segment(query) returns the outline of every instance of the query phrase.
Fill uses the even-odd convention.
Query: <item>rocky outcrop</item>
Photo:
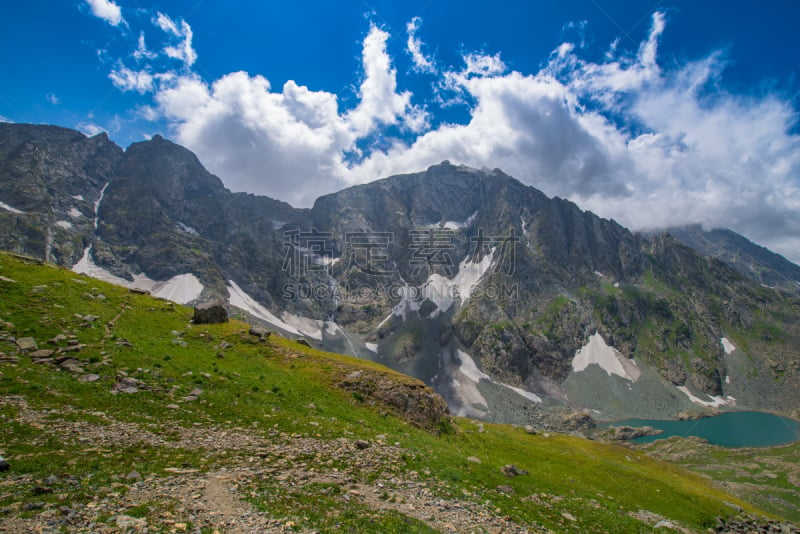
[[[623,441],[632,440],[640,437],[658,435],[664,432],[663,430],[654,428],[650,426],[634,427],[624,425],[622,426],[611,426],[597,434],[597,438],[600,439],[610,441]]]
[[[195,324],[216,324],[228,322],[228,312],[227,307],[222,301],[214,301],[212,302],[204,303],[199,305],[194,308],[193,320]]]
[[[442,423],[449,413],[447,405],[443,398],[423,383],[413,379],[397,376],[393,377],[379,371],[359,370],[349,374],[339,383],[340,387],[353,393],[354,398],[359,401],[385,407],[410,422],[423,428],[434,430]]]

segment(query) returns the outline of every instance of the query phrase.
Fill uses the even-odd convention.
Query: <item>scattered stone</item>
[[[474,456],[470,456],[466,458],[466,461],[473,463],[480,464],[481,462],[482,461],[478,458]]]
[[[30,337],[24,337],[16,339],[16,343],[19,349],[26,352],[30,352],[38,350],[38,346],[34,338]]]
[[[79,361],[75,359],[71,358],[67,358],[62,360],[57,364],[60,368],[70,372],[77,373],[83,373],[84,371]]]
[[[90,383],[95,382],[100,379],[100,376],[96,374],[88,374],[80,377],[79,380],[81,382]]]
[[[141,478],[141,476],[139,472],[135,470],[134,470],[125,476],[126,481],[127,480],[137,480]]]
[[[169,404],[165,406],[167,409],[176,410],[180,409],[180,406],[176,404]]]
[[[118,346],[132,347],[133,345],[125,338],[119,338],[121,339],[117,340],[115,344]]]
[[[123,377],[122,379],[117,381],[112,388],[112,394],[120,393],[133,394],[138,393],[139,389],[138,387],[139,383],[137,380],[131,377]]]
[[[367,441],[361,440],[357,440],[354,442],[354,446],[359,450],[364,450],[370,447],[370,443]]]
[[[0,281],[8,283],[16,283],[16,281],[10,278],[0,275]]]
[[[348,374],[346,378],[350,380],[356,380],[362,376],[363,372],[364,371],[358,370]]]
[[[262,327],[256,326],[251,326],[249,330],[250,335],[258,337],[262,339],[267,338],[271,335],[271,332]]]
[[[194,311],[193,320],[195,324],[216,324],[228,322],[228,311],[225,305],[222,301],[214,301],[195,306]]]
[[[33,494],[37,496],[39,496],[53,493],[53,489],[49,487],[37,486],[36,485],[33,489]]]
[[[573,515],[567,512],[565,512],[561,514],[562,516],[563,517],[569,521],[575,522],[578,520]]]
[[[36,511],[41,510],[44,508],[45,504],[44,502],[33,502],[31,503],[27,503],[22,507],[23,511]]]
[[[502,473],[507,477],[512,478],[518,476],[528,475],[528,471],[520,468],[513,464],[505,464],[501,469]]]
[[[33,359],[45,359],[50,358],[54,355],[54,351],[49,349],[40,349],[32,352],[28,355]]]
[[[100,318],[99,317],[95,315],[93,315],[89,314],[82,317],[83,320],[90,323],[95,321]]]
[[[513,494],[514,492],[514,488],[508,485],[500,485],[496,488],[498,492],[506,494]]]
[[[527,425],[524,427],[526,433],[531,435],[535,435],[537,433],[535,429],[532,425]]]
[[[18,363],[19,359],[18,357],[11,355],[7,355],[4,353],[0,353],[0,363],[5,363],[14,364]]]
[[[7,460],[0,456],[0,472],[5,472],[10,470],[10,465],[8,461]]]
[[[198,388],[194,388],[196,389],[191,390],[188,395],[184,397],[184,400],[188,402],[196,401],[202,393],[202,389]]]

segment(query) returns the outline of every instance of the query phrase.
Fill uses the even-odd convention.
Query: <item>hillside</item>
[[[193,325],[191,309],[89,278],[51,265],[0,254],[0,422],[4,429],[0,453],[10,463],[10,470],[0,473],[0,526],[14,533],[49,528],[70,531],[91,531],[208,532],[389,532],[393,531],[640,532],[658,525],[660,532],[700,532],[735,514],[733,504],[753,514],[759,510],[714,487],[700,477],[620,446],[597,443],[583,438],[485,423],[446,415],[442,400],[420,382],[366,361],[320,352],[274,334],[268,336],[236,320],[220,325]]]

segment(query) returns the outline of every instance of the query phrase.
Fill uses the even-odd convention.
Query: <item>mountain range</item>
[[[797,414],[800,399],[800,267],[730,231],[685,227],[645,236],[523,184],[498,169],[474,169],[443,162],[418,173],[385,178],[320,197],[311,209],[298,209],[272,198],[231,192],[190,151],[159,136],[121,149],[102,134],[92,137],[57,126],[0,124],[0,247],[184,304],[221,300],[235,313],[323,349],[370,359],[423,380],[443,395],[454,413],[496,421],[578,428],[596,419],[679,416],[728,409],[755,409]]]

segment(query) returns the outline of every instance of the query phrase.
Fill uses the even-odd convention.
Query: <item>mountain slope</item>
[[[124,153],[102,136],[91,138],[61,128],[1,125],[0,223],[5,248],[54,261],[88,274],[181,303],[221,298],[249,319],[291,336],[307,338],[314,346],[373,360],[420,379],[444,395],[454,412],[490,420],[564,428],[593,424],[590,418],[675,417],[682,412],[712,412],[718,409],[766,409],[790,414],[800,407],[800,299],[762,286],[719,261],[702,256],[669,236],[642,237],[559,198],[552,199],[497,170],[477,170],[444,162],[419,173],[386,178],[319,198],[312,209],[300,210],[269,198],[230,192],[189,151],[158,136],[128,148]],[[77,212],[75,224],[59,225],[59,218]],[[25,205],[26,187],[40,200]],[[50,155],[36,160],[28,151]]]
[[[511,532],[582,531],[642,532],[660,524],[665,531],[701,532],[736,514],[728,502],[755,514],[759,512],[696,476],[628,449],[564,435],[527,433],[520,429],[443,416],[436,395],[415,380],[361,360],[318,352],[293,341],[248,333],[247,324],[192,325],[191,310],[60,269],[0,254],[0,419],[4,427],[3,454],[12,470],[0,473],[0,524],[12,530],[105,528],[191,531],[196,528],[276,532],[293,529],[337,532],[436,531],[498,529]],[[390,402],[402,394],[418,400],[401,407]],[[27,337],[39,344],[39,352],[27,347]],[[368,387],[354,391],[351,385],[360,383]]]
[[[763,284],[796,292],[800,289],[800,267],[781,256],[770,251],[727,229],[714,229],[707,231],[698,225],[670,228],[668,232],[683,243],[705,255],[717,258],[746,276],[750,277]]]

